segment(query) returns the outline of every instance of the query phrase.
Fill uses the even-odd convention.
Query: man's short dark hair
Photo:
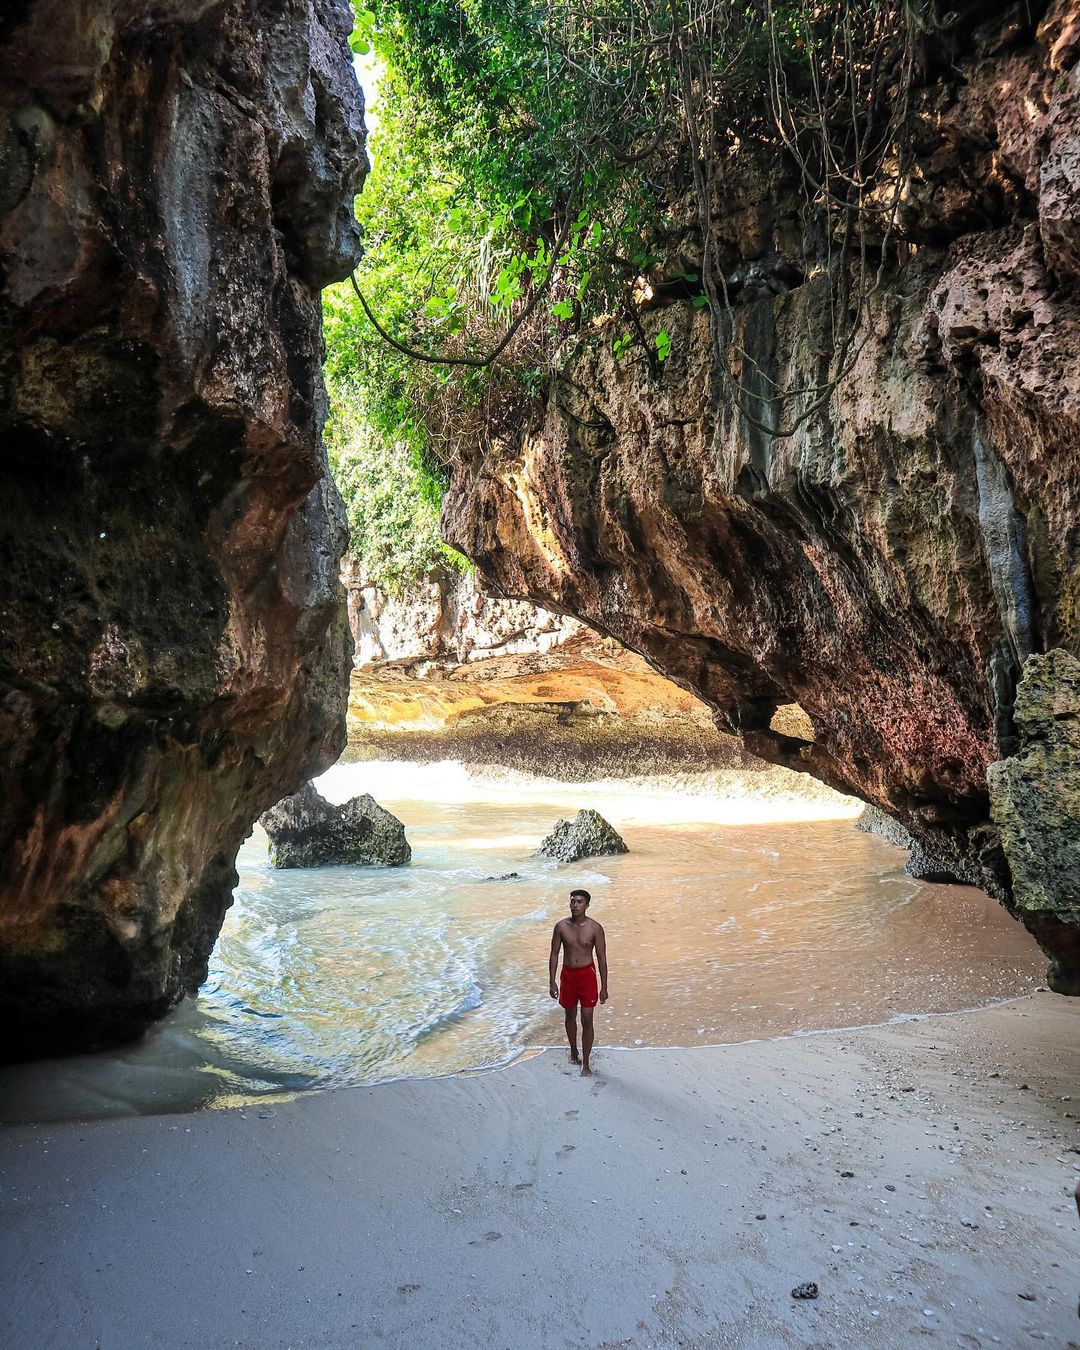
[[[591,902],[591,894],[585,889],[578,888],[570,891],[570,897],[571,899],[576,896],[582,896],[587,902]]]

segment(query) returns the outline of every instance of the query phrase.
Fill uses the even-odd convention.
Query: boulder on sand
[[[270,840],[270,864],[280,868],[306,868],[338,865],[381,866],[399,866],[409,862],[412,850],[405,837],[403,824],[366,794],[354,798],[339,806],[329,803],[310,782],[297,792],[285,798],[259,819]]]
[[[629,851],[624,841],[609,823],[594,809],[582,809],[573,821],[559,820],[552,831],[542,842],[537,851],[538,856],[554,858],[561,862],[573,862],[584,858],[625,853]]]

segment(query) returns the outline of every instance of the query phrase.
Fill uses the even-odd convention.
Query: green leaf
[[[656,354],[658,360],[663,361],[667,359],[670,354],[671,348],[671,337],[666,331],[662,330],[658,332],[655,340]]]
[[[705,295],[700,295],[693,298],[692,303],[693,307],[697,309],[703,308],[709,304],[709,298]]]
[[[573,314],[573,306],[571,302],[565,300],[555,303],[552,307],[552,314],[559,319],[570,319]]]

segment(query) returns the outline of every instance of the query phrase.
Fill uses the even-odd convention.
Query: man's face
[[[570,898],[570,910],[572,918],[578,919],[584,916],[589,902],[582,896],[573,894]]]

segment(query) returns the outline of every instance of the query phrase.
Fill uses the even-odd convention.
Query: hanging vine
[[[664,273],[665,249],[674,232],[695,227],[700,264],[682,277],[688,299],[709,312],[718,398],[729,398],[749,423],[771,437],[789,436],[827,403],[858,360],[868,306],[895,259],[901,209],[911,162],[912,97],[921,75],[925,36],[941,28],[930,0],[377,0],[361,13],[357,42],[374,47],[386,64],[391,102],[382,101],[373,179],[361,200],[369,252],[353,280],[359,315],[338,299],[328,307],[330,342],[347,329],[354,355],[337,363],[385,434],[408,434],[435,465],[472,436],[481,448],[506,432],[529,399],[543,390],[566,342],[577,333],[600,332],[623,361],[639,351],[657,374],[672,350],[668,332],[647,339],[638,311],[651,283]],[[735,255],[721,232],[730,167],[749,151],[787,164],[798,181],[804,232],[818,239],[814,264],[828,281],[829,339],[818,374],[806,385],[782,387],[742,338]]]

